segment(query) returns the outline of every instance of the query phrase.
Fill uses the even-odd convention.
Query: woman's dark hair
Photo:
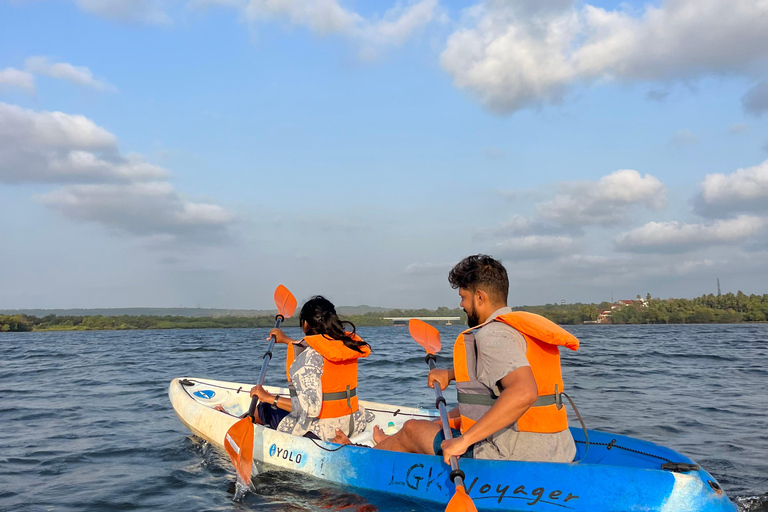
[[[307,323],[306,335],[324,335],[330,339],[342,341],[346,347],[362,353],[360,347],[368,345],[366,342],[353,339],[349,334],[355,334],[355,327],[353,323],[348,321],[341,321],[338,316],[334,306],[328,299],[318,295],[311,298],[304,304],[300,312],[299,321],[301,326]]]
[[[499,261],[487,255],[477,254],[465,258],[457,264],[450,272],[448,278],[449,282],[454,289],[461,288],[474,292],[478,289],[485,291],[492,300],[506,305],[509,288],[509,282],[506,270]]]

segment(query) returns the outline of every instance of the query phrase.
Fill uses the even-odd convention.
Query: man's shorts
[[[442,428],[441,428],[434,438],[433,443],[433,449],[436,455],[441,455],[443,454],[441,446],[442,443],[445,439],[444,434]],[[462,458],[474,458],[473,453],[474,445],[471,445],[464,454],[461,455]],[[460,430],[451,428],[451,435],[453,439],[461,435]]]

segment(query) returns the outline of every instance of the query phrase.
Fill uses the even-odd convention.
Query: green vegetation
[[[607,302],[599,304],[552,304],[541,306],[524,306],[513,309],[535,312],[542,315],[559,324],[580,324],[597,320],[599,312],[611,310],[611,324],[664,324],[760,322],[768,320],[768,294],[760,295],[746,295],[740,291],[736,294],[730,293],[719,295],[710,294],[692,299],[659,299],[646,296],[645,305],[639,302],[633,304],[612,309],[612,304]]]
[[[647,295],[645,305],[639,302],[611,310],[611,302],[597,304],[551,304],[540,306],[521,306],[513,309],[538,313],[559,324],[581,324],[587,321],[595,321],[601,311],[612,310],[611,324],[729,323],[746,322],[762,322],[768,320],[768,295],[746,295],[740,291],[736,294],[729,293],[718,296],[711,294],[692,299],[655,299]],[[48,315],[40,318],[32,315],[17,314],[13,315],[0,315],[0,332],[8,332],[58,330],[108,330],[155,329],[253,328],[266,328],[274,326],[274,318],[270,316],[228,316],[206,317],[136,315],[104,316],[100,315],[70,316]],[[342,315],[342,319],[351,321],[357,326],[383,326],[392,325],[392,321],[383,317],[402,317],[459,316],[462,324],[466,324],[466,316],[461,309],[441,307],[434,310],[422,309],[369,311],[364,314]],[[285,327],[299,326],[296,316],[284,322]]]
[[[24,314],[0,315],[0,332],[44,331],[51,330],[119,330],[142,329],[194,329],[217,328],[268,328],[274,326],[274,316],[231,316],[205,317],[132,315],[112,316],[93,315],[89,316],[64,316],[48,315],[41,318]],[[392,325],[392,321],[382,317],[413,316],[460,316],[466,323],[466,316],[460,308],[452,309],[442,307],[435,310],[420,309],[416,310],[386,310],[382,312],[371,311],[361,315],[342,315],[342,319],[353,322],[357,326],[383,326]],[[299,326],[297,315],[286,320],[283,325],[287,327]]]
[[[610,308],[611,304],[607,302],[599,304],[585,304],[581,303],[569,304],[550,304],[539,306],[524,306],[512,308],[517,311],[526,311],[539,314],[547,318],[560,325],[566,325],[581,324],[587,321],[593,321],[597,319],[600,311]]]
[[[649,300],[646,307],[638,306],[628,306],[614,311],[612,315],[612,322],[616,324],[663,323],[730,323],[764,321],[768,318],[768,294],[760,295],[746,295],[740,291],[735,294],[729,293],[718,296],[712,294],[706,295],[690,300],[685,299]]]

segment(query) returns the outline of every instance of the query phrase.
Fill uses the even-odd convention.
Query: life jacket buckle
[[[562,395],[563,394],[558,391],[558,386],[559,385],[555,384],[555,394],[554,392],[556,408],[559,410],[562,409],[563,405],[562,399]]]

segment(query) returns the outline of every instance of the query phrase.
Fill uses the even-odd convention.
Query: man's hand
[[[430,388],[434,388],[434,384],[435,382],[439,383],[441,391],[447,388],[451,381],[454,379],[452,370],[441,369],[435,368],[429,372],[428,377],[428,385]]]
[[[250,397],[257,396],[260,401],[266,403],[270,403],[274,400],[274,396],[273,396],[268,392],[261,385],[257,385],[252,388],[250,392]]]
[[[463,435],[449,440],[444,440],[441,445],[444,461],[447,465],[451,456],[456,456],[457,458],[466,452],[470,445],[467,442]]]

